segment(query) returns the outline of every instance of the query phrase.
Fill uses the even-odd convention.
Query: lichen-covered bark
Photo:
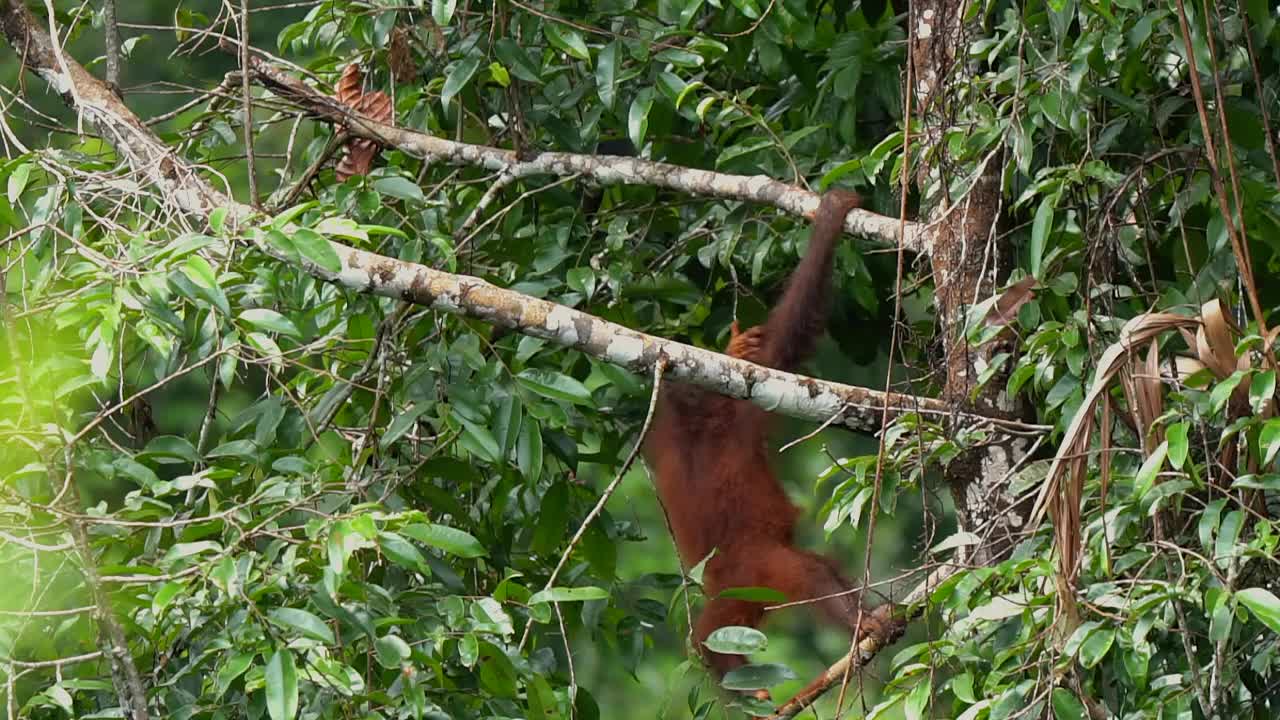
[[[677,190],[693,196],[714,197],[767,204],[799,216],[812,217],[820,201],[817,194],[763,175],[746,176],[722,173],[627,157],[556,152],[542,152],[524,160],[513,150],[456,142],[413,130],[385,125],[352,115],[349,109],[267,62],[254,59],[251,70],[258,81],[281,98],[300,107],[315,116],[346,126],[357,137],[372,139],[417,157],[450,164],[482,167],[517,178],[539,175],[566,177],[577,175],[603,185],[639,185]],[[855,209],[846,217],[845,230],[890,248],[898,245],[899,219]],[[918,223],[907,223],[903,245],[912,252],[927,252],[926,234]]]
[[[929,242],[945,376],[943,399],[962,408],[1002,417],[1017,417],[1019,408],[1003,393],[1008,375],[999,373],[975,393],[976,379],[996,355],[1013,350],[1010,339],[1001,339],[976,348],[969,345],[964,333],[967,308],[993,295],[1010,271],[1013,250],[996,232],[1000,211],[1001,159],[998,152],[961,197],[946,197],[947,181],[936,182],[939,194],[932,215],[934,233]],[[943,129],[954,124],[956,112],[949,87],[963,81],[966,69],[957,58],[965,58],[968,39],[964,22],[965,0],[919,0],[911,4],[913,39],[911,53],[916,72],[915,97],[921,109],[924,144],[939,142]],[[960,528],[986,538],[973,560],[980,562],[999,555],[1009,547],[1021,523],[1006,489],[1011,473],[1029,450],[1025,439],[1006,438],[964,455],[947,467],[946,476],[955,500]],[[917,179],[946,178],[952,174],[945,148],[937,148],[940,152],[923,154],[933,161],[918,168]]]

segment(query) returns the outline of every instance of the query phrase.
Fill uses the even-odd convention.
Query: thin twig
[[[551,589],[573,551],[589,527],[603,511],[606,504],[639,454],[655,414],[663,377],[667,364],[666,356],[662,356],[653,364],[653,387],[647,414],[635,444],[613,479],[602,493],[596,504],[584,519],[567,546],[544,586],[543,590]],[[528,639],[533,623],[529,622],[526,626],[518,647],[522,651]]]
[[[243,110],[243,129],[246,154],[247,174],[249,189],[249,204],[257,207],[259,198],[256,173],[253,119],[252,81],[248,69],[250,56],[249,47],[249,0],[241,0],[241,11],[239,20],[241,81]]]

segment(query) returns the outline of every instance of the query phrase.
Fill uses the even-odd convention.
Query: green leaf
[[[1235,596],[1255,617],[1274,632],[1280,633],[1280,599],[1264,588],[1256,587],[1239,591]]]
[[[528,601],[530,605],[549,602],[582,602],[594,600],[603,600],[609,598],[609,593],[602,588],[591,586],[581,587],[555,587],[540,591],[531,596]]]
[[[393,176],[381,177],[374,181],[374,189],[380,193],[404,200],[420,203],[425,203],[425,198],[420,187],[409,179],[398,175]]]
[[[438,524],[411,524],[400,528],[400,532],[422,543],[460,557],[469,559],[483,557],[487,554],[486,550],[474,536],[462,530]]]
[[[721,686],[728,690],[749,691],[761,689],[766,689],[791,680],[798,679],[796,673],[786,666],[779,664],[754,664],[740,667],[728,672],[722,681]]]
[[[429,574],[429,569],[421,552],[411,543],[402,536],[392,532],[379,532],[378,537],[379,547],[385,555],[395,563],[413,571]]]
[[[1212,413],[1217,414],[1223,410],[1237,387],[1241,383],[1248,371],[1237,371],[1214,386],[1210,393],[1210,408]]]
[[[549,43],[554,47],[579,60],[590,61],[590,53],[580,32],[574,28],[554,21],[550,21],[542,24],[543,31]]]
[[[716,653],[739,655],[747,655],[765,650],[767,646],[767,636],[760,631],[750,627],[734,626],[725,626],[717,629],[710,634],[704,642],[705,647]]]
[[[433,20],[441,27],[447,27],[450,23],[456,8],[457,0],[432,0],[431,11]]]
[[[316,231],[306,228],[297,228],[294,232],[292,238],[293,244],[302,257],[328,272],[337,273],[342,270],[342,263],[332,243],[327,237]]]
[[[235,680],[247,671],[256,657],[256,653],[240,653],[233,656],[218,669],[215,679],[215,698],[220,698]]]
[[[628,135],[634,147],[638,150],[643,147],[647,135],[649,116],[654,100],[654,93],[652,88],[644,88],[637,93],[630,106],[628,114]]]
[[[498,58],[511,73],[521,80],[532,83],[541,83],[540,69],[529,57],[526,51],[512,39],[503,37],[495,43],[495,52]]]
[[[1094,668],[1108,652],[1114,643],[1115,635],[1114,629],[1106,628],[1094,632],[1087,637],[1081,645],[1079,652],[1080,664],[1086,668]]]
[[[1189,426],[1187,422],[1181,421],[1168,426],[1166,436],[1168,444],[1168,456],[1171,466],[1176,469],[1181,469],[1188,455],[1189,448],[1188,435]]]
[[[543,444],[539,422],[531,417],[526,417],[521,424],[517,447],[517,464],[521,473],[529,483],[535,483],[539,480],[543,465]]]
[[[296,667],[292,653],[287,648],[280,648],[271,657],[265,670],[264,680],[268,712],[271,720],[294,720],[298,711],[299,692]]]
[[[1276,372],[1272,370],[1265,370],[1254,374],[1251,380],[1250,389],[1250,396],[1251,406],[1255,412],[1262,412],[1265,403],[1274,398],[1276,387]]]
[[[1042,264],[1049,233],[1053,226],[1054,212],[1059,196],[1055,193],[1043,198],[1034,217],[1029,253],[1031,274],[1039,278],[1041,277]]]
[[[1222,510],[1227,502],[1226,498],[1220,498],[1207,504],[1205,508],[1201,513],[1198,523],[1198,536],[1204,551],[1212,551],[1213,537],[1218,528]]]
[[[411,648],[399,635],[387,635],[378,639],[375,644],[376,651],[379,664],[388,669],[399,669],[411,656]]]
[[[905,720],[923,720],[926,716],[926,711],[931,699],[932,681],[927,673],[912,689],[908,694],[903,707]]]
[[[7,196],[10,204],[15,205],[19,204],[21,196],[27,186],[33,165],[27,161],[18,165],[9,175],[7,182]]]
[[[1083,705],[1072,692],[1059,686],[1052,691],[1051,704],[1055,720],[1087,720],[1088,716]]]
[[[220,207],[214,209],[209,216],[209,221],[210,229],[217,235],[222,235],[225,229],[225,221],[229,211],[224,207]]]
[[[171,581],[164,584],[155,594],[152,599],[151,606],[152,614],[157,617],[161,616],[164,611],[185,587],[185,583],[178,581]]]
[[[595,77],[598,96],[606,109],[612,109],[616,100],[616,89],[620,64],[620,44],[618,40],[614,40],[601,49],[595,71]]]
[[[1163,467],[1168,451],[1168,440],[1159,445],[1145,460],[1135,476],[1134,483],[1134,493],[1136,498],[1141,500],[1154,485],[1160,471]]]
[[[414,426],[423,414],[432,407],[427,404],[411,405],[407,410],[394,417],[379,441],[379,446],[384,449],[390,447]]]
[[[524,387],[544,397],[571,402],[576,404],[591,405],[591,392],[580,381],[559,372],[535,368],[530,368],[520,372],[515,379]]]
[[[295,325],[287,318],[276,311],[264,308],[253,308],[240,313],[240,319],[261,329],[296,338],[302,336]]]
[[[454,97],[462,91],[470,81],[483,60],[479,55],[469,55],[454,65],[449,72],[441,92],[441,104],[447,108]]]
[[[1268,465],[1275,461],[1277,454],[1280,454],[1280,418],[1270,418],[1263,426],[1259,435],[1259,443],[1263,456],[1263,466]]]
[[[1231,511],[1223,518],[1214,547],[1214,558],[1221,567],[1225,567],[1229,561],[1237,552],[1236,544],[1244,519],[1243,511]]]
[[[190,255],[182,267],[183,272],[193,283],[202,297],[207,300],[225,316],[230,316],[230,310],[227,298],[218,284],[216,272],[205,259],[197,255]]]
[[[328,625],[319,617],[305,610],[285,607],[274,609],[268,612],[268,618],[274,623],[284,628],[293,630],[308,638],[332,645],[335,641],[334,634]]]
[[[511,81],[510,74],[507,70],[501,63],[494,61],[489,64],[488,69],[491,77],[495,83],[504,88],[510,87]]]
[[[956,698],[965,703],[970,704],[976,703],[977,699],[974,689],[974,683],[972,674],[966,672],[955,676],[951,681],[950,687],[953,694]]]

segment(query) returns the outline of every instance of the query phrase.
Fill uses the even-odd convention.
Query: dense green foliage
[[[172,214],[100,139],[75,134],[76,118],[29,73],[17,84],[32,106],[6,95],[0,207],[5,312],[0,330],[0,674],[16,717],[119,717],[117,692],[99,647],[91,597],[67,522],[87,525],[96,567],[160,718],[709,717],[729,705],[684,646],[698,572],[682,573],[643,467],[631,470],[604,515],[590,525],[551,589],[543,588],[582,521],[633,446],[649,402],[650,380],[539,340],[322,283],[237,241],[240,230]],[[252,42],[331,86],[347,63],[364,63],[367,87],[392,94],[397,124],[474,144],[591,153],[630,145],[643,159],[810,184],[857,186],[883,215],[897,215],[903,153],[905,22],[889,3],[834,0],[490,3],[318,1],[252,14]],[[1255,315],[1240,310],[1239,368],[1200,371],[1167,388],[1153,443],[1130,400],[1115,390],[1115,449],[1091,455],[1081,503],[1083,551],[1074,604],[1062,599],[1051,527],[1036,528],[1000,563],[959,572],[934,592],[928,616],[868,674],[856,715],[1085,718],[1085,699],[1117,717],[1201,717],[1210,696],[1224,717],[1271,716],[1280,642],[1280,602],[1269,591],[1278,536],[1264,500],[1279,487],[1280,420],[1269,417],[1277,383]],[[913,115],[912,166],[929,165],[908,203],[921,218],[972,189],[978,169],[998,163],[1003,213],[989,243],[1016,248],[1011,280],[1034,274],[1041,286],[1014,322],[1018,350],[977,371],[1023,401],[1051,449],[1083,404],[1096,359],[1126,320],[1153,308],[1189,315],[1214,296],[1247,310],[1245,286],[1209,168],[1176,4],[1147,0],[972,3],[967,57]],[[775,209],[636,186],[593,188],[570,176],[520,179],[464,225],[499,177],[482,169],[431,165],[389,148],[369,175],[339,182],[330,163],[288,207],[277,204],[327,148],[335,130],[257,91],[253,129],[267,234],[294,220],[302,229],[278,242],[307,254],[325,237],[499,284],[657,335],[722,348],[734,318],[753,326],[805,245],[806,224]],[[910,417],[885,432],[888,463],[875,504],[876,446],[828,432],[787,452],[788,488],[807,509],[807,540],[859,569],[870,514],[877,513],[873,579],[955,553],[984,532],[935,515],[938,471],[987,436]],[[1273,308],[1280,233],[1274,148],[1280,56],[1275,10],[1261,1],[1185,7],[1214,133],[1233,208],[1248,237],[1261,308]],[[932,396],[941,382],[930,263],[911,264],[894,299],[894,255],[852,242],[839,249],[831,336],[812,374],[873,387],[883,383],[896,300],[905,322],[895,360],[901,390]],[[197,29],[236,35],[221,3],[120,2],[128,102],[145,117],[179,106],[166,82],[213,88],[236,63]],[[180,155],[249,201],[238,82],[154,128]],[[770,647],[735,684],[788,694],[847,647],[847,637],[797,619],[769,628]],[[87,65],[101,49],[101,7],[56,0],[68,54]],[[1037,489],[1049,463],[1036,459],[1011,477],[1014,492]],[[1196,342],[1168,332],[1159,351],[1167,359]],[[968,331],[975,345],[989,338],[981,304]],[[791,438],[812,428],[780,424]]]

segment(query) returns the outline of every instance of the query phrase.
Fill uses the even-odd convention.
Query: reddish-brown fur
[[[645,448],[646,459],[657,474],[657,485],[682,560],[695,564],[716,550],[703,575],[708,602],[695,623],[694,639],[718,677],[745,662],[743,656],[712,653],[701,644],[714,629],[731,625],[756,626],[763,620],[764,604],[716,597],[728,587],[766,587],[782,592],[791,602],[842,593],[851,587],[827,558],[794,547],[793,530],[797,512],[770,468],[767,444],[768,414],[758,406],[678,383],[662,391],[657,415]],[[790,278],[785,291],[764,325],[740,333],[734,324],[727,354],[770,367],[790,370],[809,356],[824,329],[833,253],[848,211],[861,203],[858,194],[833,189],[824,195],[815,217],[809,248]],[[824,616],[853,630],[861,610],[857,592],[816,602]],[[861,617],[861,635],[876,631],[883,620],[869,612]]]

